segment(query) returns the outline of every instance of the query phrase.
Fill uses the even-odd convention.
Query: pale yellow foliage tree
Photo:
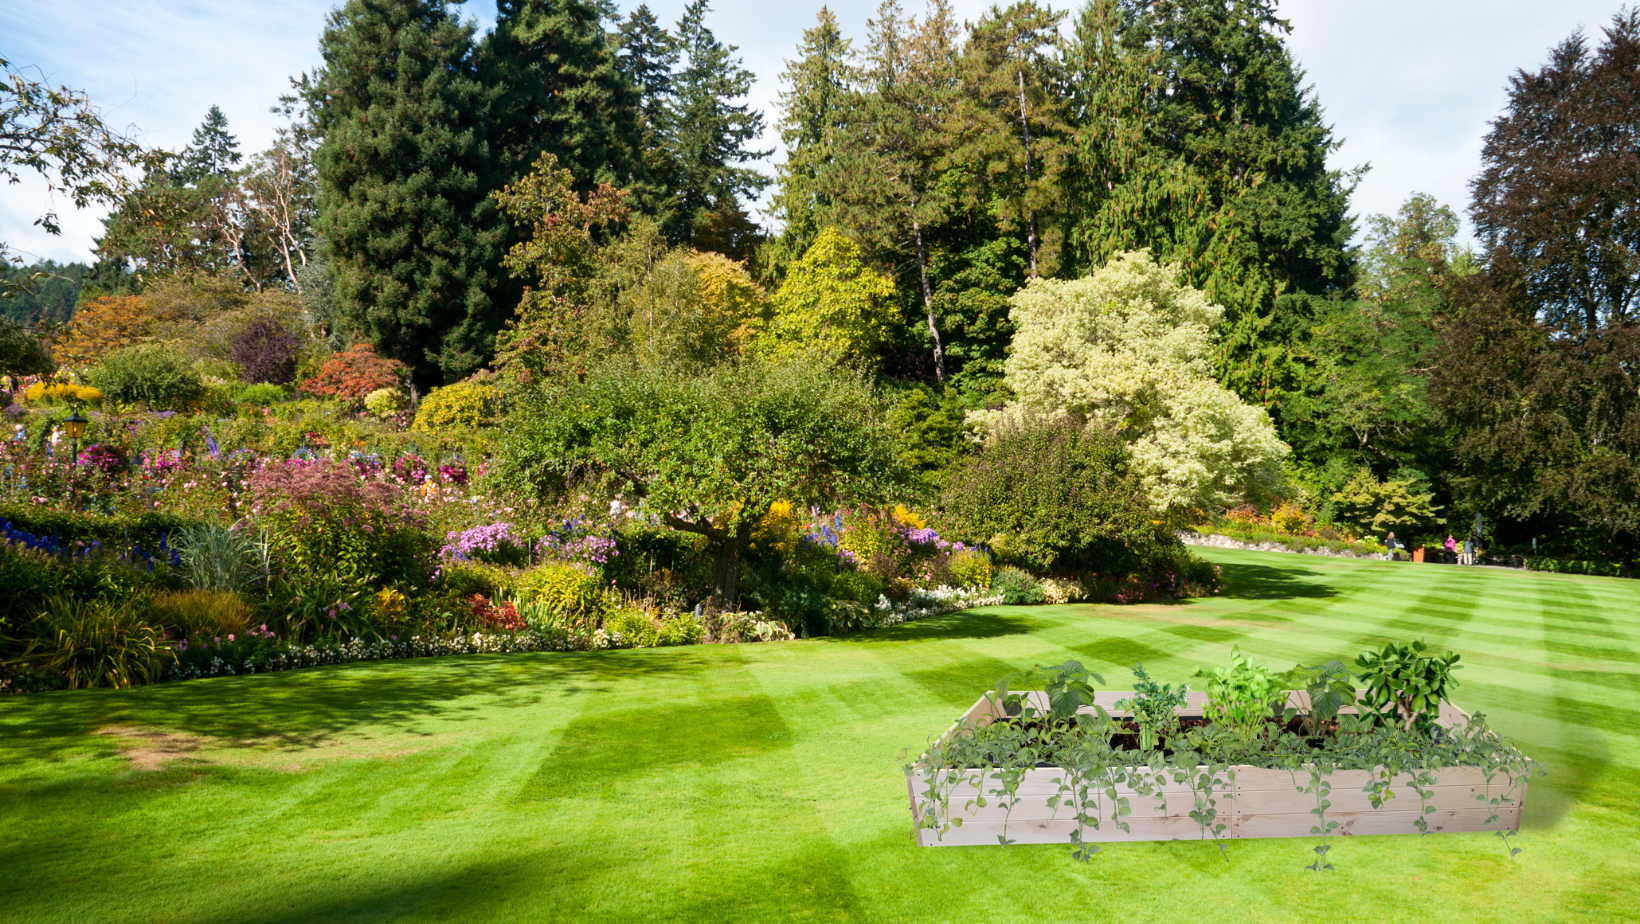
[[[1010,412],[1073,413],[1117,432],[1128,442],[1155,509],[1201,511],[1228,506],[1269,491],[1280,481],[1279,463],[1289,452],[1263,409],[1246,404],[1212,377],[1213,326],[1224,310],[1182,281],[1178,265],[1156,263],[1146,251],[1115,255],[1106,266],[1079,280],[1036,279],[1011,298],[1011,316],[1016,329],[1004,376],[1017,401],[1002,412],[977,412],[973,417],[983,426]]]

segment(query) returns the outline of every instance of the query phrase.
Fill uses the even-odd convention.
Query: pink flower
[[[235,635],[230,633],[227,637],[229,642],[233,642],[235,639]]]

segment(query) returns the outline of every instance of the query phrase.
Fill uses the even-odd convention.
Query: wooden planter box
[[[1050,808],[1047,800],[1058,793],[1063,771],[1049,767],[1027,771],[1010,815],[1000,807],[986,782],[987,808],[966,806],[979,793],[968,781],[957,784],[948,801],[950,815],[963,821],[942,834],[921,824],[930,807],[924,802],[929,773],[926,755],[907,774],[912,813],[920,846],[996,846],[1006,824],[1006,838],[1019,844],[1068,844],[1078,825],[1070,807]],[[1234,783],[1215,791],[1217,822],[1227,825],[1220,838],[1313,837],[1315,795],[1301,791],[1310,781],[1307,773],[1236,766]],[[1476,799],[1487,794],[1487,782],[1480,768],[1456,767],[1433,771],[1437,779],[1426,818],[1429,832],[1518,831],[1527,785],[1522,781],[1506,803],[1494,809]],[[1331,835],[1419,833],[1414,823],[1420,816],[1420,800],[1404,774],[1390,783],[1397,797],[1374,809],[1365,790],[1374,776],[1369,770],[1346,770],[1324,776],[1331,786],[1326,820],[1340,823]],[[1124,818],[1130,830],[1125,832],[1108,818],[1109,799],[1099,827],[1083,826],[1082,839],[1091,842],[1199,839],[1207,836],[1189,814],[1195,802],[1188,785],[1168,782],[1157,797],[1140,797],[1125,786],[1117,791],[1130,799],[1131,813]],[[982,697],[940,739],[956,734],[965,721],[979,726],[1001,715],[992,700]],[[1114,704],[1134,694],[1126,692],[1097,693],[1095,702],[1114,716],[1126,716]],[[1451,729],[1468,723],[1467,714],[1444,703],[1437,723]],[[1182,715],[1202,715],[1207,695],[1191,692]],[[1301,708],[1307,707],[1307,693],[1294,692],[1288,702]],[[1033,706],[1046,712],[1043,694],[1033,693]],[[1509,785],[1495,778],[1493,796]],[[1485,821],[1495,812],[1498,817],[1490,826]]]

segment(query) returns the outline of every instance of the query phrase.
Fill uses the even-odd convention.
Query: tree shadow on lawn
[[[1320,572],[1300,567],[1283,568],[1260,564],[1234,562],[1220,564],[1226,584],[1225,592],[1218,596],[1237,599],[1272,600],[1298,598],[1321,599],[1340,596],[1339,589],[1329,584],[1305,579],[1321,575]]]
[[[357,663],[259,675],[174,682],[122,690],[69,691],[8,697],[0,723],[0,754],[9,760],[52,760],[79,749],[118,750],[118,741],[92,734],[107,727],[159,727],[226,743],[249,741],[274,749],[304,749],[362,728],[412,734],[427,720],[478,719],[488,709],[528,707],[549,696],[570,696],[626,680],[698,673],[714,659],[643,656],[643,652],[608,652],[483,655]]]

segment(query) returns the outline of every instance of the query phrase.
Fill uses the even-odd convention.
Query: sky
[[[1468,203],[1468,181],[1478,170],[1482,137],[1505,103],[1507,80],[1518,69],[1536,70],[1552,48],[1581,26],[1594,37],[1618,9],[1620,0],[1378,0],[1368,3],[1333,0],[1282,0],[1279,11],[1293,26],[1288,40],[1342,145],[1331,164],[1342,170],[1370,164],[1351,201],[1357,217],[1394,212],[1411,193],[1426,192],[1461,213]],[[132,128],[145,144],[174,150],[184,146],[212,103],[222,107],[246,154],[269,145],[279,120],[269,112],[292,76],[318,64],[317,42],[333,0],[5,0],[0,5],[0,58],[35,69],[50,82],[86,91],[114,125]],[[821,3],[717,0],[707,22],[722,41],[739,46],[745,65],[758,76],[750,98],[769,123],[763,148],[773,146],[781,72]],[[39,182],[0,187],[0,239],[29,259],[88,260],[103,212],[56,202],[64,234],[49,236],[32,223],[53,204]],[[860,44],[877,0],[836,0],[830,4],[846,34]],[[484,29],[494,20],[494,0],[471,0],[462,9]],[[649,0],[662,22],[676,22],[685,0]],[[953,0],[958,15],[972,21],[991,4],[980,0]],[[779,152],[761,167],[771,173]]]

